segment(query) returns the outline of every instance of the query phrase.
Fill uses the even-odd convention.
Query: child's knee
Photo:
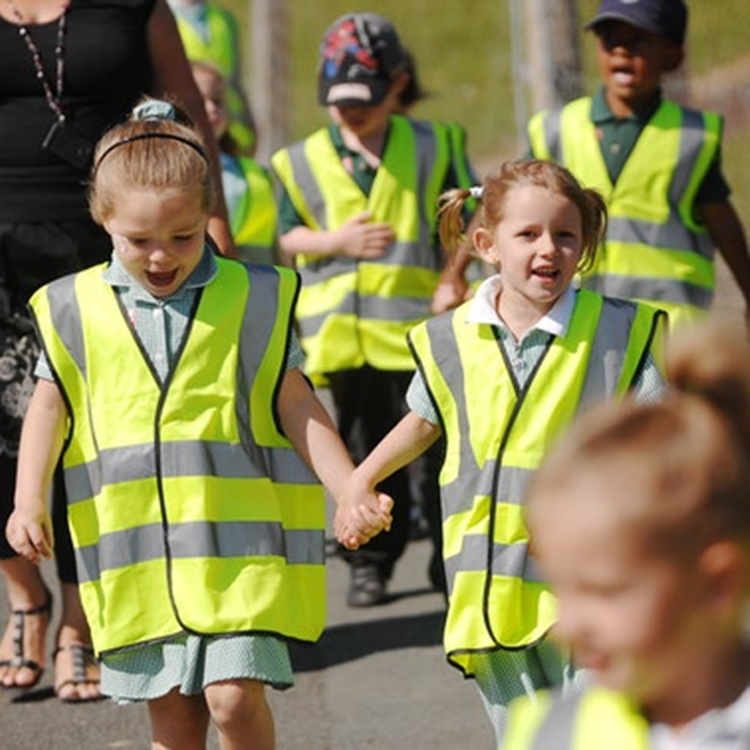
[[[269,709],[266,701],[264,684],[256,680],[242,679],[218,682],[207,686],[204,694],[211,718],[221,732],[232,731],[233,727],[240,725],[247,726],[249,722],[265,715]]]

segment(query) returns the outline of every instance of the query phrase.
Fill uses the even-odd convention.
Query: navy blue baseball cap
[[[680,45],[684,43],[687,28],[688,10],[683,0],[602,0],[595,17],[584,27],[588,30],[594,29],[598,24],[608,20],[622,21],[638,28],[654,33],[662,34],[672,39]]]
[[[384,98],[395,74],[405,68],[407,60],[406,53],[392,24],[384,18],[375,13],[348,13],[338,19],[326,30],[320,49],[318,76],[318,93],[319,103],[325,105],[358,106],[372,106],[380,103]]]

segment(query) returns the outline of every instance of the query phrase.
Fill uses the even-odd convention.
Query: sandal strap
[[[13,623],[13,634],[12,638],[13,656],[12,664],[0,663],[0,666],[27,666],[31,669],[39,669],[39,665],[35,662],[24,658],[25,617],[30,616],[41,615],[46,614],[51,617],[52,601],[52,594],[45,586],[45,602],[40,605],[26,609],[18,609],[12,610],[11,614]]]
[[[23,656],[14,656],[14,658],[5,660],[0,660],[0,667],[26,668],[35,671],[42,671],[42,668],[39,663],[33,660],[24,658]]]
[[[72,664],[72,676],[57,686],[57,689],[65,685],[70,684],[76,685],[90,683],[95,684],[99,684],[99,679],[92,679],[88,678],[86,672],[87,666],[96,662],[95,654],[93,648],[88,645],[76,643],[68,643],[57,646],[53,653],[53,659],[61,652],[66,651],[71,654]]]

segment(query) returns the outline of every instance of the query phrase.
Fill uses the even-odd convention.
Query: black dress
[[[0,163],[0,531],[12,509],[19,435],[22,419],[33,389],[33,369],[39,349],[26,306],[29,297],[37,288],[58,277],[108,258],[111,246],[108,236],[89,217],[86,192],[90,163],[74,166],[41,145],[57,119],[48,103],[28,49],[16,25],[0,17]],[[71,0],[66,17],[63,56],[64,67],[62,108],[77,140],[93,145],[108,128],[125,118],[139,98],[152,89],[152,68],[148,50],[147,25],[156,0]],[[26,27],[41,56],[43,70],[52,90],[56,92],[56,55],[58,20]],[[63,564],[58,560],[62,580],[75,580],[69,559]],[[0,559],[15,555],[0,532]],[[66,532],[64,523],[56,528],[58,549],[64,553],[67,546],[59,533]]]

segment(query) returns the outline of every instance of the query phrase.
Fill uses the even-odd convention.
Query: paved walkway
[[[376,608],[354,610],[344,604],[348,572],[341,559],[329,557],[328,628],[316,646],[298,646],[292,651],[298,685],[283,693],[270,691],[269,697],[276,720],[278,750],[348,750],[406,748],[413,750],[453,750],[458,747],[491,750],[492,734],[475,687],[445,662],[440,642],[444,608],[441,595],[429,590],[426,571],[431,543],[423,539],[412,543],[398,566],[391,587],[392,601]],[[118,707],[106,701],[94,704],[64,705],[54,697],[51,685],[53,677],[50,658],[41,684],[20,699],[0,690],[0,750],[148,750],[149,744],[148,720],[144,706]],[[0,623],[6,622],[5,593],[0,582]],[[51,567],[43,568],[48,583],[55,581]],[[219,748],[213,735],[208,747]]]

